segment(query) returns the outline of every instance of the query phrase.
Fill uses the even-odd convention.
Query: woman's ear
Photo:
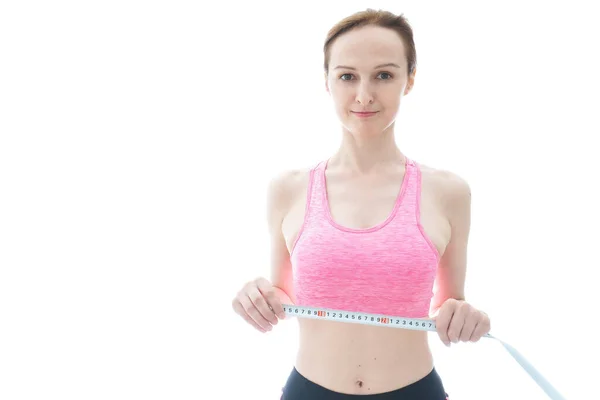
[[[407,95],[412,89],[414,85],[414,83],[416,72],[416,67],[413,72],[414,73],[409,74],[408,80],[404,93],[404,95]]]

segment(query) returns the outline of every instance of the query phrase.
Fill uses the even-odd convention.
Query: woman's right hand
[[[272,327],[278,323],[278,319],[285,319],[285,314],[282,304],[272,284],[265,278],[260,277],[245,284],[232,301],[232,306],[235,312],[256,329],[264,333],[272,330]]]

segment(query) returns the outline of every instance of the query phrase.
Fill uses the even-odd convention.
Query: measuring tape
[[[436,332],[436,326],[435,321],[427,319],[411,318],[403,318],[403,317],[339,310],[284,304],[283,307],[284,311],[287,316],[322,320],[335,321],[368,325],[415,330]],[[482,337],[494,339],[501,343],[508,352],[552,400],[566,400],[515,348],[488,333]]]

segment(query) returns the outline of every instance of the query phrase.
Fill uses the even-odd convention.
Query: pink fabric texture
[[[393,209],[386,220],[369,229],[353,229],[337,224],[331,216],[326,188],[326,171],[328,160],[322,161],[310,171],[305,218],[292,250],[291,259],[293,271],[294,291],[298,305],[413,318],[427,317],[433,292],[433,285],[439,261],[439,255],[435,247],[424,231],[420,221],[421,171],[417,163],[406,157],[406,170]]]

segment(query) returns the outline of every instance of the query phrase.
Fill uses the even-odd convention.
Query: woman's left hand
[[[434,319],[436,323],[436,329],[441,340],[446,346],[450,346],[451,342],[456,343],[460,341],[467,342],[477,342],[479,339],[490,331],[490,320],[487,314],[476,309],[465,301],[449,298],[443,303]]]

